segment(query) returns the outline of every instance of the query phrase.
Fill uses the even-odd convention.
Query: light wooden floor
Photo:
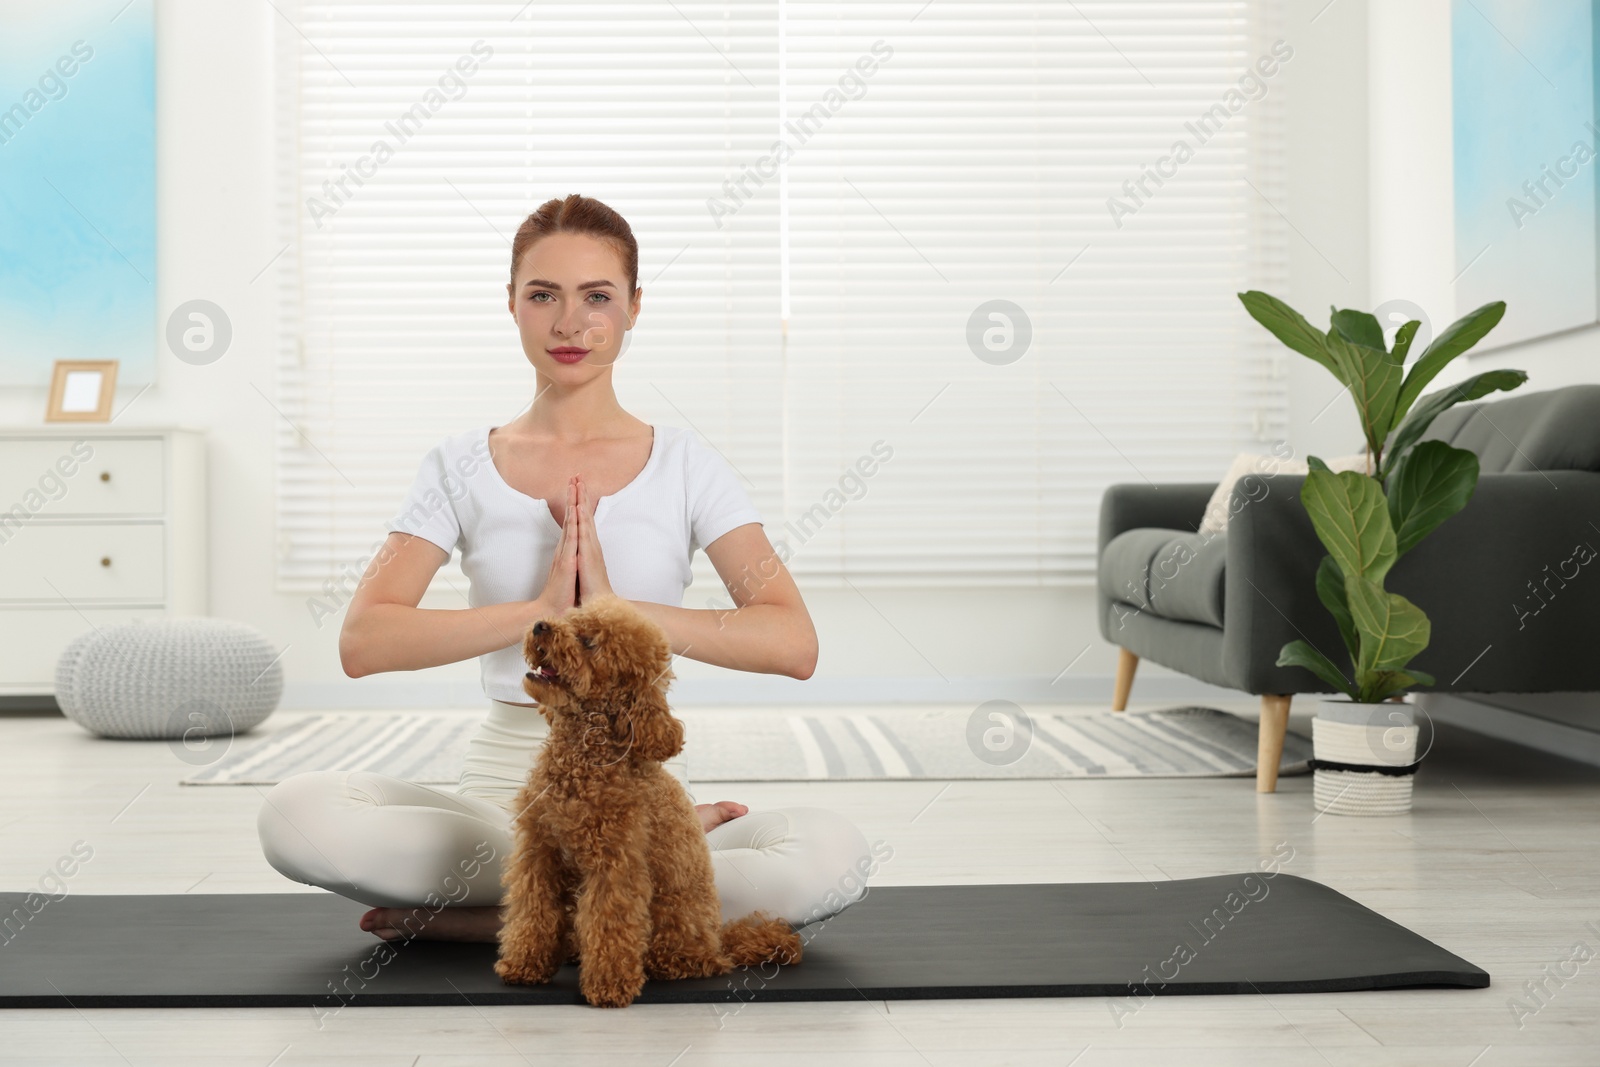
[[[1600,953],[1600,771],[1446,727],[1418,776],[1415,810],[1407,816],[1365,819],[1315,814],[1308,777],[1284,778],[1276,795],[1258,796],[1247,779],[1175,780],[762,784],[698,787],[699,800],[736,799],[754,807],[798,803],[834,806],[895,850],[875,885],[1165,879],[1252,869],[1281,842],[1294,850],[1286,871],[1321,880],[1491,971],[1491,989],[1229,997],[1158,997],[1119,1026],[1106,999],[919,1001],[750,1005],[722,1019],[711,1006],[636,1006],[619,1012],[587,1008],[347,1008],[318,1025],[310,1009],[182,1010],[24,1010],[0,1012],[0,1064],[301,1067],[309,1064],[504,1067],[563,1064],[955,1065],[1411,1065],[1477,1067],[1600,1064],[1600,959],[1559,985],[1547,982],[1548,1002],[1519,1028],[1507,1003],[1545,967],[1566,961],[1579,941]],[[164,743],[98,741],[60,718],[4,718],[0,728],[0,890],[27,890],[79,838],[95,853],[70,884],[72,893],[321,892],[283,880],[260,856],[254,826],[261,791],[250,787],[179,787],[186,770]],[[1291,728],[1310,734],[1299,713]]]

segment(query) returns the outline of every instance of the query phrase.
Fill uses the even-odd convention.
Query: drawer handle
[[[108,482],[111,478],[111,474],[107,471],[103,471],[100,475],[100,480],[103,482]]]
[[[102,567],[111,567],[111,561],[110,557],[102,557],[100,561]]]

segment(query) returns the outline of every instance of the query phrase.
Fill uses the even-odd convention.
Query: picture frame
[[[45,420],[49,422],[109,422],[119,364],[119,360],[55,360]]]

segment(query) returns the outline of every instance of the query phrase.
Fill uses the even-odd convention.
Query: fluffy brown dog
[[[706,835],[687,791],[660,763],[681,751],[684,731],[665,701],[672,652],[663,630],[623,599],[607,595],[553,620],[537,621],[525,634],[523,653],[530,667],[522,685],[552,727],[545,745],[517,799],[516,850],[504,872],[505,903],[496,973],[508,983],[548,983],[563,961],[579,960],[581,993],[592,1006],[626,1006],[637,996],[645,980],[719,976],[740,965],[800,962],[801,940],[786,921],[759,912],[723,925]]]

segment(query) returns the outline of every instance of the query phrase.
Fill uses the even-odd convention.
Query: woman
[[[612,368],[640,309],[637,244],[626,221],[602,203],[576,194],[545,203],[521,225],[513,244],[508,306],[538,381],[532,405],[511,423],[454,434],[430,451],[381,551],[352,598],[340,637],[341,662],[349,676],[424,668],[478,656],[491,708],[474,737],[455,793],[371,772],[317,771],[291,776],[268,791],[257,821],[265,857],[284,875],[372,905],[360,925],[386,941],[401,937],[495,941],[499,930],[500,870],[514,845],[511,809],[549,727],[522,690],[521,636],[532,623],[614,590],[662,625],[675,653],[730,668],[808,678],[817,662],[817,636],[799,592],[763,531],[760,518],[725,461],[681,428],[648,425],[622,409],[613,390]],[[822,808],[793,807],[753,812],[738,802],[699,805],[726,919],[764,909],[798,926],[836,913],[862,896],[872,860],[865,837],[848,819]],[[680,606],[694,548],[702,546],[738,605],[731,611]],[[427,610],[416,607],[435,572],[459,543],[471,588],[468,609]],[[682,756],[667,767],[688,784]],[[421,907],[433,913],[416,928]]]

